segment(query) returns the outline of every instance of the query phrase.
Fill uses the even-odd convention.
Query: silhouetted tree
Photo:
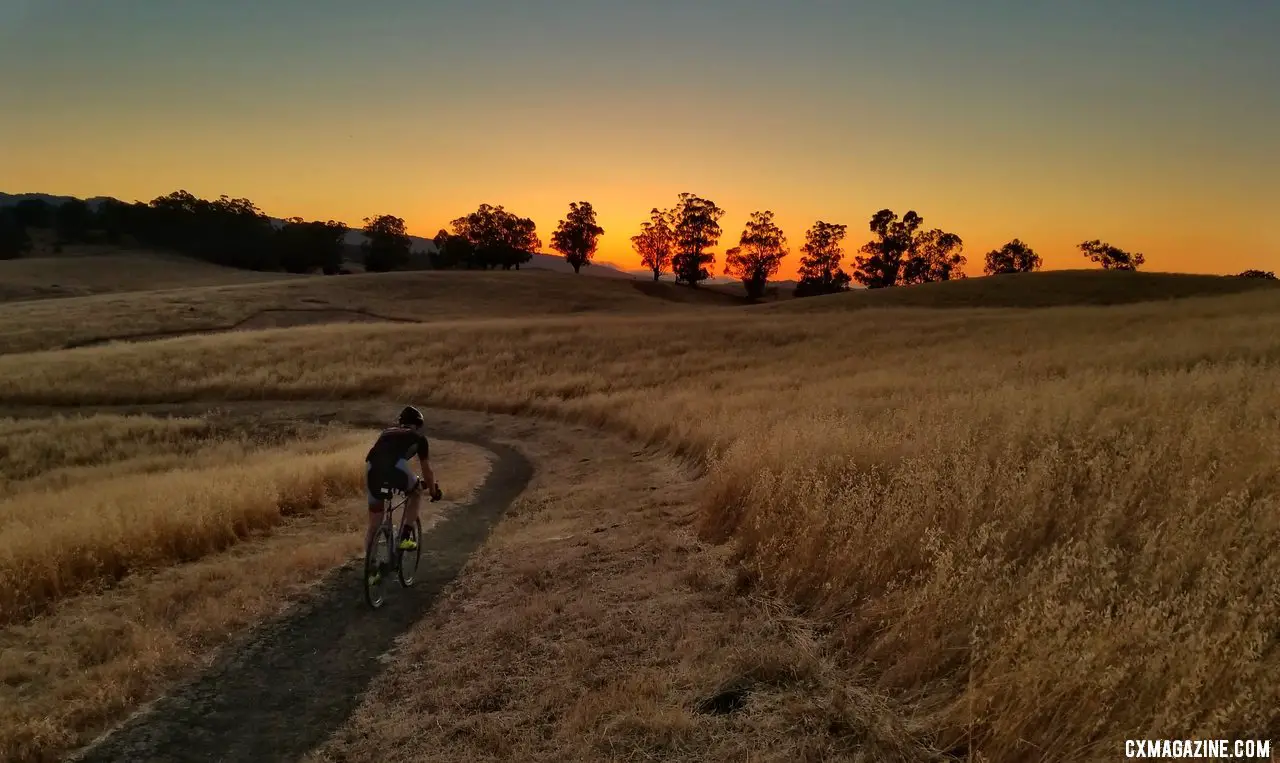
[[[21,224],[21,219],[13,208],[0,208],[0,260],[13,259],[19,258],[31,249],[31,240],[27,228]]]
[[[371,219],[364,218],[365,225],[362,230],[367,239],[362,245],[365,268],[367,272],[385,272],[404,265],[408,261],[411,240],[406,231],[404,219],[387,214],[383,214]]]
[[[436,269],[450,269],[461,268],[472,269],[480,266],[476,259],[474,246],[463,236],[450,234],[442,228],[433,239],[436,246],[436,251],[429,255],[431,266]]]
[[[566,260],[574,269],[575,274],[579,272],[581,267],[589,264],[590,260],[597,250],[599,237],[604,233],[604,229],[597,224],[594,210],[589,202],[571,203],[567,217],[559,222],[559,226],[553,233],[551,240],[551,247],[562,254]]]
[[[641,257],[642,264],[653,272],[654,282],[659,281],[661,274],[671,267],[675,243],[674,232],[674,210],[661,210],[652,207],[649,220],[641,224],[641,232],[631,238],[633,248]]]
[[[853,278],[868,288],[892,287],[898,284],[904,256],[910,251],[917,231],[923,221],[915,211],[909,211],[899,220],[897,215],[888,209],[882,209],[872,216],[869,226],[871,232],[878,237],[862,246],[860,252],[865,255],[855,258]]]
[[[201,234],[207,247],[207,258],[220,264],[249,270],[267,271],[279,268],[277,253],[273,246],[275,231],[269,218],[248,198],[230,198],[224,195],[217,200],[208,203],[202,207]]]
[[[1256,269],[1249,269],[1238,274],[1237,277],[1248,278],[1254,278],[1268,280],[1277,280],[1277,277],[1273,271],[1264,271]]]
[[[913,238],[900,272],[900,284],[911,285],[965,278],[962,267],[968,262],[963,253],[963,241],[957,234],[946,232],[939,229],[932,229],[918,234]]]
[[[1135,271],[1145,263],[1145,256],[1140,253],[1130,253],[1111,245],[1095,239],[1078,245],[1084,255],[1093,262],[1101,264],[1102,268],[1106,270],[1114,270]]]
[[[997,250],[992,250],[985,255],[984,275],[990,275],[1025,272],[1031,272],[1039,269],[1042,265],[1041,257],[1028,246],[1018,239],[1014,239]]]
[[[99,204],[94,216],[94,227],[101,231],[104,238],[108,243],[117,244],[122,242],[130,234],[141,241],[143,221],[137,210],[140,208],[145,211],[145,205],[131,205],[115,199],[105,199]]]
[[[53,215],[54,207],[43,199],[24,199],[13,206],[13,215],[18,225],[25,229],[46,229],[53,226]]]
[[[86,201],[73,199],[64,202],[53,211],[53,223],[59,239],[61,243],[87,242],[93,219],[93,213]]]
[[[532,259],[532,254],[542,247],[542,242],[536,234],[536,225],[530,218],[521,218],[507,211],[500,205],[495,207],[482,203],[477,211],[452,221],[453,233],[464,238],[472,244],[477,263],[486,269],[499,266],[505,269],[516,268]]]
[[[749,300],[758,300],[763,296],[768,280],[777,273],[782,260],[789,253],[785,234],[774,222],[774,212],[768,210],[753,212],[744,227],[739,244],[726,252],[726,263],[724,274],[732,276],[742,281]]]
[[[305,220],[299,217],[285,219],[283,226],[277,231],[276,238],[277,261],[286,271],[294,273],[307,273],[318,269],[327,274],[337,274],[342,265],[345,239],[349,229],[345,223],[331,220],[325,222]]]
[[[800,262],[799,281],[793,293],[794,297],[802,297],[836,293],[848,289],[851,278],[841,267],[844,254],[841,242],[846,236],[847,225],[817,221],[806,233],[806,242],[801,248],[803,256]]]
[[[715,264],[715,254],[705,251],[717,244],[721,234],[719,221],[725,212],[711,201],[689,193],[681,193],[674,215],[675,252],[671,260],[677,283],[684,283],[696,288],[700,282],[710,277],[708,266]]]

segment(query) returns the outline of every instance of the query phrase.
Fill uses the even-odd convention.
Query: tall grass
[[[711,467],[704,499],[703,532],[734,539],[759,585],[824,618],[848,646],[852,666],[918,707],[943,734],[994,759],[1084,760],[1115,754],[1125,738],[1265,735],[1280,728],[1280,653],[1271,648],[1280,625],[1280,558],[1270,553],[1280,539],[1280,368],[1280,298],[1261,294],[1115,308],[1060,308],[1031,312],[914,310],[802,315],[748,313],[690,318],[544,320],[521,326],[456,327],[445,333],[422,327],[329,327],[0,358],[0,398],[16,402],[128,402],[213,398],[393,396],[430,403],[552,415],[600,424],[705,457]]]
[[[63,597],[111,583],[134,571],[198,559],[279,523],[285,516],[316,509],[330,496],[357,494],[362,483],[361,463],[368,436],[348,434],[317,443],[252,454],[254,458],[192,465],[159,474],[132,474],[50,491],[24,491],[0,500],[0,624],[36,614]]]

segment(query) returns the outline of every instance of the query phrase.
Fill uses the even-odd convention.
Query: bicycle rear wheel
[[[366,551],[363,579],[363,588],[366,601],[373,609],[379,608],[385,602],[385,589],[386,575],[390,570],[391,550],[390,532],[384,527],[379,529],[372,542]]]
[[[401,555],[398,567],[398,574],[400,582],[404,587],[410,587],[414,584],[421,553],[422,531],[420,520],[416,519],[413,524],[414,539],[418,542],[417,548],[409,551],[398,551]]]

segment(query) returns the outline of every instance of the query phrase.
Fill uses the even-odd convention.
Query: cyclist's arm
[[[429,444],[424,436],[418,453],[418,457],[422,473],[423,481],[429,492],[436,483],[435,476],[430,464],[429,455]]]

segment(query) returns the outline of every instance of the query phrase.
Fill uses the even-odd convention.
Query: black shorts
[[[421,478],[410,471],[406,461],[402,460],[392,467],[378,467],[366,461],[366,490],[368,503],[371,508],[384,499],[381,493],[384,488],[390,488],[409,494],[421,488]]]

